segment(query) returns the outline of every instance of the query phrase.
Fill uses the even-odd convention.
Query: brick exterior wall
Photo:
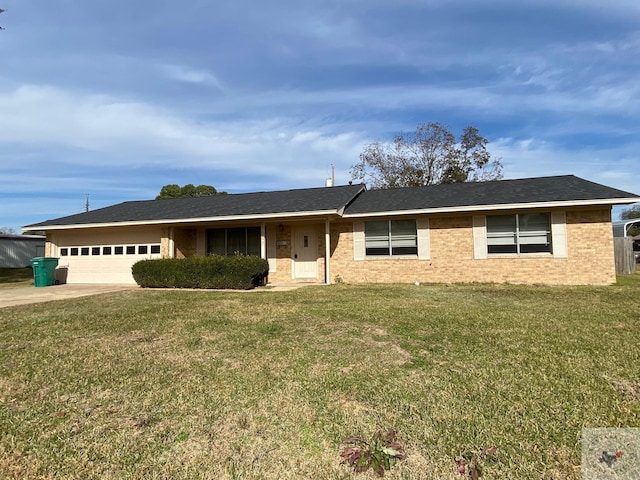
[[[161,254],[162,258],[169,258],[172,254],[170,246],[169,234],[170,230],[168,227],[162,227],[161,230]]]
[[[45,257],[52,257],[53,255],[54,247],[53,249],[53,244],[54,242],[50,239],[52,238],[52,234],[48,232],[47,232],[46,236],[45,249],[45,254],[44,252]]]
[[[349,220],[331,222],[331,245],[330,283],[338,276],[348,283],[387,282],[412,283],[416,281],[430,283],[485,282],[540,284],[610,284],[616,281],[610,207],[596,207],[589,209],[566,209],[567,258],[557,258],[545,254],[489,256],[485,259],[474,259],[473,217],[470,213],[452,216],[437,215],[429,216],[430,258],[425,260],[414,257],[404,258],[369,258],[362,260],[354,261],[353,222]],[[281,232],[276,226],[275,241],[287,244],[275,245],[276,270],[269,273],[269,282],[294,282],[292,271],[293,226],[284,224]],[[180,258],[197,254],[197,229],[175,229],[174,231],[175,255]],[[317,235],[317,281],[325,281],[325,227],[323,223],[305,225],[314,227]],[[163,257],[168,255],[168,229],[163,228],[161,247]]]
[[[269,282],[275,283],[284,282],[305,282],[314,281],[313,279],[305,279],[297,280],[293,278],[293,268],[292,251],[294,239],[292,233],[295,226],[287,225],[283,225],[283,232],[276,230],[276,242],[286,242],[286,245],[276,246],[276,272],[269,272]],[[317,261],[317,276],[315,281],[324,282],[325,273],[325,229],[324,224],[303,224],[307,227],[315,229],[316,234],[317,252],[316,263]]]
[[[175,257],[178,258],[184,258],[194,256],[197,254],[197,228],[176,228],[174,231]]]
[[[355,261],[353,247],[353,223],[345,221],[331,225],[331,276],[339,275],[347,282],[353,283],[370,282],[433,282],[437,283],[460,282],[505,282],[535,284],[610,284],[616,282],[610,207],[599,207],[587,210],[566,210],[566,226],[568,258],[555,258],[550,255],[491,256],[485,259],[474,259],[474,250],[471,215],[429,217],[430,223],[430,260],[420,260],[416,258],[378,258]]]
[[[288,282],[292,281],[292,262],[291,258],[292,246],[292,229],[290,225],[283,225],[283,229],[281,233],[276,227],[276,241],[281,243],[286,242],[286,245],[280,245],[276,244],[276,272],[269,272],[269,282]]]

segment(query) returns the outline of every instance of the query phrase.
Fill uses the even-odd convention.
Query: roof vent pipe
[[[335,169],[333,164],[331,164],[331,177],[327,179],[326,178],[326,182],[325,186],[327,187],[331,187],[335,186]]]

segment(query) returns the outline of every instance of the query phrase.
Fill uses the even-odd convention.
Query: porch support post
[[[260,227],[261,231],[260,236],[261,234],[261,239],[260,256],[263,260],[267,258],[267,251],[266,230],[266,224],[263,222]]]
[[[330,251],[331,253],[330,244],[330,221],[327,216],[325,223],[325,284],[332,284],[331,278],[330,263]]]
[[[169,227],[168,236],[168,246],[169,250],[168,254],[169,258],[174,258],[175,256],[175,241],[174,239],[175,231],[174,227]]]

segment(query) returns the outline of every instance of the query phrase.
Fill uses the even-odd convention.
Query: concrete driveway
[[[81,297],[99,294],[129,290],[139,289],[140,287],[136,285],[112,285],[90,284],[66,284],[46,287],[34,287],[0,288],[0,308],[5,307],[30,304]]]
[[[32,304],[58,300],[69,299],[105,293],[140,289],[138,285],[123,284],[119,285],[103,284],[64,284],[45,287],[34,287],[0,288],[0,308],[21,305]],[[213,290],[191,289],[179,289],[180,291],[239,292],[277,292],[295,290],[307,286],[320,286],[325,285],[315,282],[307,283],[291,283],[269,284],[265,287],[261,287],[250,290]],[[178,291],[175,289],[167,289],[165,290]],[[160,289],[147,289],[151,290],[162,290]]]

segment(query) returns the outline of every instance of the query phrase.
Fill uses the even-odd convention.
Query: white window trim
[[[428,260],[431,258],[430,251],[430,228],[429,219],[426,217],[419,217],[416,219],[417,237],[418,259],[423,260]]]
[[[551,213],[551,219],[552,253],[555,258],[568,258],[567,232],[566,231],[566,211],[557,211]]]
[[[430,230],[429,219],[426,217],[416,217],[417,241],[417,246],[418,254],[386,256],[381,255],[371,256],[366,256],[365,225],[364,221],[353,221],[353,248],[355,261],[370,260],[411,259],[428,260],[431,258],[430,251]]]
[[[541,257],[568,258],[566,226],[566,211],[555,211],[550,213],[551,229],[551,252],[527,253],[519,254],[515,253],[509,254],[488,254],[486,220],[486,216],[473,216],[473,224],[474,259],[501,258],[520,258]]]
[[[354,256],[354,260],[358,261],[365,260],[366,256],[364,225],[364,221],[353,221],[353,240]]]
[[[474,254],[474,259],[488,259],[487,231],[486,226],[486,216],[473,216],[473,226]]]

